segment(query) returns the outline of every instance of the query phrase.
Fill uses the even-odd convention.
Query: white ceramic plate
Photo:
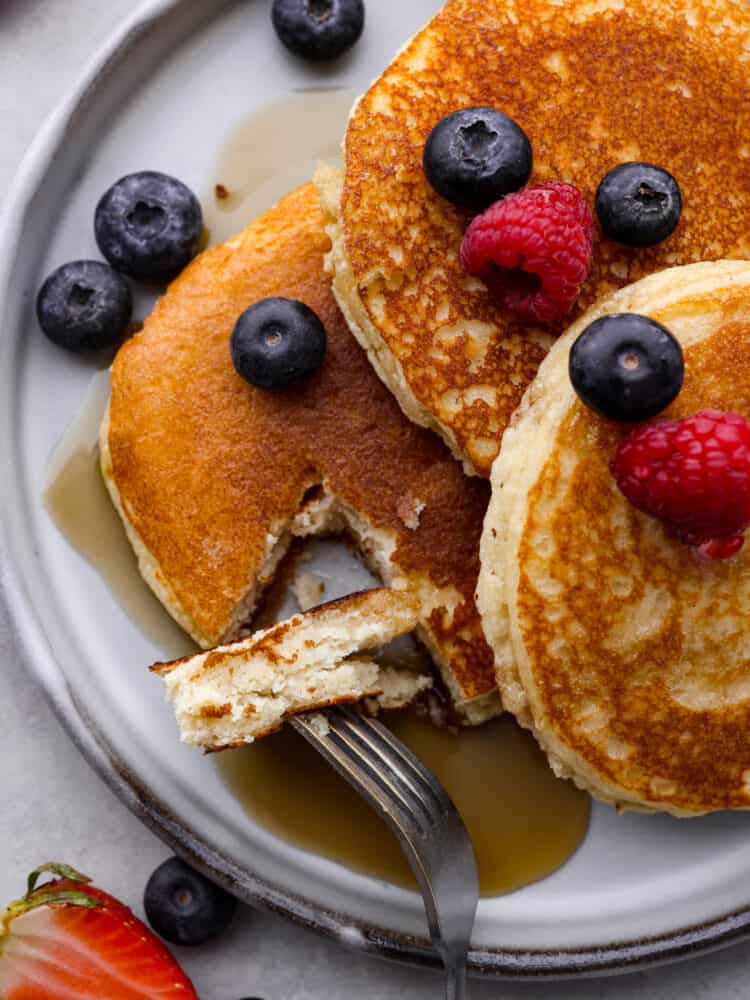
[[[286,845],[255,825],[225,787],[211,761],[180,745],[159,684],[142,667],[166,652],[135,628],[95,571],[70,547],[51,522],[40,501],[48,463],[62,430],[75,415],[92,375],[90,363],[58,352],[38,333],[33,314],[34,293],[48,271],[68,258],[97,255],[92,233],[92,209],[98,197],[118,175],[147,167],[179,175],[199,193],[209,190],[215,156],[228,132],[247,114],[294,88],[336,84],[362,90],[409,35],[439,6],[437,0],[378,0],[369,4],[369,21],[363,42],[333,70],[310,69],[285,54],[271,33],[267,0],[207,3],[203,0],[152,0],[142,5],[47,124],[26,159],[4,212],[0,266],[0,407],[5,592],[11,606],[29,662],[81,750],[123,800],[181,854],[250,903],[266,906],[355,947],[410,962],[433,964],[420,898]],[[616,815],[609,809],[595,806],[590,832],[581,850],[556,875],[511,895],[481,901],[474,938],[472,971],[491,975],[538,976],[593,974],[673,959],[736,940],[750,927],[750,817],[725,814],[695,821]]]

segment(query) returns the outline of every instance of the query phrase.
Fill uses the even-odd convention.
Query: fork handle
[[[300,715],[293,718],[290,723],[376,811],[397,836],[417,880],[424,901],[433,942],[444,965],[447,1000],[465,1000],[467,987],[467,960],[466,949],[460,950],[446,944],[441,933],[434,892],[421,861],[416,841],[412,842],[398,799],[393,797],[393,790],[383,786],[382,777],[368,766],[371,762],[357,755],[353,755],[348,747],[339,745],[331,736],[337,721],[348,718],[344,709],[336,708],[322,713],[332,726],[323,735],[318,727],[312,724],[311,716]],[[447,805],[456,816],[465,836],[465,830],[452,803],[446,797]],[[351,721],[361,727],[367,723],[360,715],[354,715]],[[474,868],[474,896],[478,897],[477,875]],[[400,754],[412,756],[408,749],[399,744]],[[398,742],[389,734],[392,743]],[[423,766],[414,758],[417,767]],[[379,725],[368,721],[369,726]]]
[[[465,1000],[467,989],[467,972],[465,959],[450,959],[446,957],[444,961],[446,988],[446,1000]]]

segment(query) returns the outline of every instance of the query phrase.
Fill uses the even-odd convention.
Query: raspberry
[[[480,277],[500,303],[525,322],[549,323],[562,319],[573,307],[589,269],[592,247],[593,223],[591,210],[575,187],[566,183],[551,181],[513,193],[494,204],[471,222],[465,234],[461,249],[461,262],[469,273]]]
[[[743,416],[708,409],[680,421],[662,419],[650,422],[633,431],[620,445],[610,468],[620,490],[637,509],[663,520],[682,541],[696,548],[701,556],[709,560],[730,558],[743,546],[745,529],[750,525],[750,426]]]

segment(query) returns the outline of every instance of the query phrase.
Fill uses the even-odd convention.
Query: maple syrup
[[[286,194],[311,179],[320,160],[334,164],[341,161],[341,143],[350,111],[357,94],[348,88],[298,90],[272,103],[245,119],[230,135],[221,150],[214,168],[212,186],[203,200],[204,220],[213,244],[229,239]]]
[[[177,658],[195,649],[194,643],[171,618],[139,574],[135,555],[126,535],[120,518],[111,501],[99,468],[98,433],[109,399],[109,373],[105,370],[94,377],[78,415],[66,432],[52,457],[43,498],[47,510],[58,528],[68,541],[101,575],[114,597],[136,626],[163,651],[165,659]]]
[[[536,742],[508,716],[458,732],[435,727],[431,722],[411,712],[383,716],[383,720],[441,781],[461,813],[473,843],[483,896],[498,895],[542,878],[561,866],[577,849],[587,831],[590,807],[588,796],[554,776]],[[289,729],[247,748],[222,753],[216,762],[231,790],[259,823],[288,842],[341,863],[354,870],[403,886],[414,887],[416,883],[395,837],[350,786],[293,730]]]

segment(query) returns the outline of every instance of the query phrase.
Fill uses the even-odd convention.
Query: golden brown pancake
[[[637,312],[651,316],[671,329],[683,345],[686,368],[685,386],[664,416],[680,419],[708,407],[750,416],[750,263],[735,261],[698,264],[661,272],[616,293],[580,320],[551,350],[506,434],[492,473],[493,494],[482,539],[479,600],[486,635],[495,651],[503,703],[536,735],[557,774],[571,778],[597,797],[631,807],[689,815],[714,810],[750,807],[750,544],[729,561],[707,563],[668,532],[661,522],[635,510],[618,490],[607,466],[627,428],[596,416],[577,399],[568,377],[568,355],[574,339],[594,317],[612,312]]]
[[[490,299],[483,284],[462,271],[459,249],[467,218],[428,186],[422,167],[422,148],[432,127],[445,115],[461,107],[490,104],[513,117],[530,136],[534,157],[533,183],[556,178],[576,184],[590,204],[605,173],[623,161],[643,160],[666,168],[676,176],[684,196],[683,218],[672,237],[650,250],[628,249],[596,236],[591,274],[577,306],[580,313],[602,295],[664,267],[702,260],[750,257],[750,4],[738,0],[452,0],[400,54],[354,108],[345,140],[345,179],[338,209],[336,186],[329,175],[324,183],[327,210],[339,219],[333,227],[336,295],[356,336],[412,421],[439,431],[468,470],[488,475],[504,430],[549,345],[540,331],[521,326]]]
[[[205,648],[237,637],[293,536],[335,529],[353,533],[369,564],[389,587],[413,590],[426,610],[418,631],[436,662],[459,712],[467,721],[479,721],[499,710],[491,653],[485,642],[473,597],[479,568],[478,547],[489,491],[486,483],[467,479],[440,440],[406,420],[349,332],[333,298],[322,261],[330,247],[313,185],[308,185],[291,194],[232,241],[204,252],[170,287],[138,334],[122,347],[113,366],[111,411],[102,431],[102,468],[139,558],[142,573],[173,616]],[[237,375],[230,359],[229,338],[239,314],[256,300],[277,295],[301,299],[317,312],[327,328],[329,350],[323,367],[303,384],[273,393],[252,388]]]

